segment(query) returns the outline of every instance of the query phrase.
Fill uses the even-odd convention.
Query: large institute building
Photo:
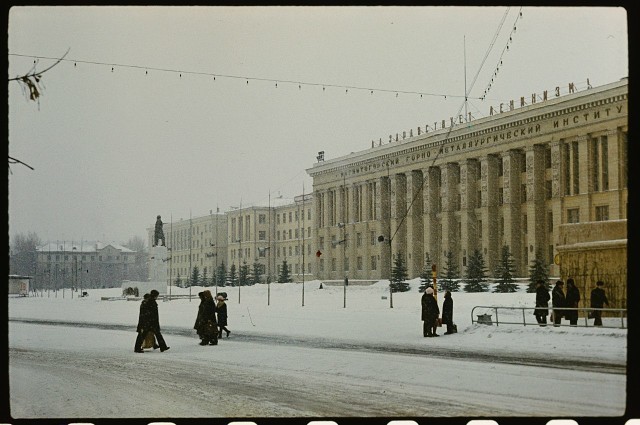
[[[551,92],[520,99],[502,106],[487,118],[464,122],[462,118],[438,122],[436,129],[429,127],[413,129],[408,137],[394,140],[357,153],[325,161],[320,156],[308,173],[313,178],[314,234],[319,256],[314,260],[315,274],[319,279],[342,279],[345,273],[352,279],[376,279],[389,277],[393,258],[397,255],[405,256],[410,279],[421,274],[427,257],[442,270],[449,250],[463,274],[473,251],[480,250],[490,273],[495,269],[503,246],[508,246],[515,261],[516,275],[525,277],[537,252],[550,267],[551,276],[559,276],[559,269],[554,263],[561,242],[559,228],[563,224],[627,219],[627,187],[628,79],[578,92],[569,84],[569,94],[559,97],[559,88]]]

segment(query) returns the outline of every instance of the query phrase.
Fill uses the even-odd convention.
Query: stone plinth
[[[166,283],[168,276],[168,251],[166,246],[162,246],[157,246],[150,248],[149,275],[149,280],[155,282],[161,282]]]

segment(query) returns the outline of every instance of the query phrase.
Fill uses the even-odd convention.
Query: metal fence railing
[[[527,326],[539,326],[533,313],[536,308],[532,307],[481,306],[474,306],[471,311],[471,324],[477,323],[490,325],[511,324]],[[584,316],[578,318],[577,326],[584,327],[594,327],[593,323],[594,319],[589,318],[589,312],[598,311],[604,313],[602,319],[603,327],[627,329],[627,310],[618,308],[572,308],[565,307],[554,310],[559,311],[578,311],[579,316],[582,311]],[[560,324],[560,326],[570,326],[565,319]],[[481,314],[475,314],[477,309],[483,309]],[[493,318],[488,312],[493,312],[496,318]],[[553,325],[553,321],[550,319],[548,325]],[[550,314],[554,309],[549,306]],[[502,315],[498,314],[502,311]]]

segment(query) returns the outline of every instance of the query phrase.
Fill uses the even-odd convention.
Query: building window
[[[374,231],[371,231],[370,234],[371,245],[375,245],[376,243],[376,236]]]
[[[483,224],[482,220],[478,220],[477,223],[477,236],[478,240],[482,240],[483,228],[482,229]]]
[[[547,214],[547,231],[548,233],[552,233],[553,231],[553,214],[550,210]]]
[[[555,261],[553,261],[554,255],[554,246],[552,245],[548,245],[548,263],[551,264]]]
[[[503,205],[504,201],[504,188],[499,188],[498,195],[498,205]]]
[[[579,151],[578,142],[571,142],[572,158],[572,190],[573,190],[572,194],[579,194]]]
[[[522,223],[523,229],[523,233],[526,234],[527,234],[528,230],[528,221],[526,213],[525,215],[523,215]]]
[[[292,213],[290,210],[289,215],[289,222],[290,222],[294,221],[292,219]]]
[[[498,176],[503,176],[503,164],[502,159],[499,159],[498,162]]]
[[[290,240],[293,239],[292,236],[292,229],[289,229],[288,239]]]
[[[307,237],[309,237],[310,239],[311,235],[311,228],[310,225],[307,229]]]
[[[295,212],[295,220],[298,221],[299,221],[299,213],[297,209]]]
[[[295,231],[295,239],[298,239],[299,237],[299,229],[296,228]]]
[[[280,224],[280,215],[278,214],[276,214],[277,224]]]
[[[608,171],[608,139],[606,135],[601,138],[601,149],[602,171],[602,190],[606,192],[609,188]]]
[[[292,254],[292,248],[290,245],[288,250],[289,252],[289,257],[290,257],[294,256]]]
[[[336,271],[336,260],[337,259],[333,258],[331,260],[331,271],[334,272]]]
[[[324,272],[324,259],[320,259],[319,266],[319,270],[320,272]]]
[[[526,203],[527,201],[527,188],[526,184],[522,184],[521,187],[521,203]]]
[[[370,257],[371,261],[371,270],[377,270],[377,257],[375,255]]]
[[[265,240],[266,238],[266,231],[259,231],[259,240]]]
[[[595,220],[598,221],[605,221],[609,220],[609,210],[608,205],[603,205],[605,206],[596,206],[595,209],[595,216],[596,214]]]
[[[309,220],[311,220],[311,209],[308,209],[307,218]]]
[[[282,216],[282,222],[285,223],[286,223],[286,213],[283,213]]]
[[[318,243],[319,247],[319,249],[324,249],[324,237],[319,237]]]
[[[568,209],[567,212],[567,222],[570,223],[579,223],[579,208],[574,208],[572,209]]]
[[[361,247],[362,245],[362,235],[359,231],[357,234],[356,232],[356,245],[357,247]]]
[[[259,224],[266,224],[266,215],[264,214],[259,214]]]
[[[357,257],[357,270],[361,271],[362,269],[363,271],[363,260],[361,256]]]

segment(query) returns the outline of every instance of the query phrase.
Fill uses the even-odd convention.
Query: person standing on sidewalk
[[[536,290],[536,307],[534,311],[535,316],[537,321],[539,325],[543,327],[547,325],[548,306],[548,302],[551,298],[545,284],[545,280],[538,280]]]
[[[567,281],[566,304],[566,307],[577,308],[580,300],[580,294],[579,290],[576,286],[573,278],[569,278]],[[570,326],[577,326],[578,316],[578,310],[566,310],[565,316],[570,322]]]
[[[603,288],[604,282],[600,280],[596,282],[596,287],[591,292],[591,296],[590,303],[592,308],[604,308],[605,303],[609,307],[609,303],[605,292]],[[602,312],[599,310],[595,310],[591,312],[591,315],[594,319],[594,326],[602,326]]]
[[[553,322],[555,327],[560,326],[561,322],[564,312],[563,307],[567,306],[565,296],[563,289],[564,283],[562,280],[558,280],[555,285],[552,291],[553,317]]]
[[[436,300],[433,295],[434,291],[432,287],[427,287],[421,299],[423,327],[423,337],[433,337],[440,336],[436,333],[437,327],[437,320],[439,313],[439,308]]]

